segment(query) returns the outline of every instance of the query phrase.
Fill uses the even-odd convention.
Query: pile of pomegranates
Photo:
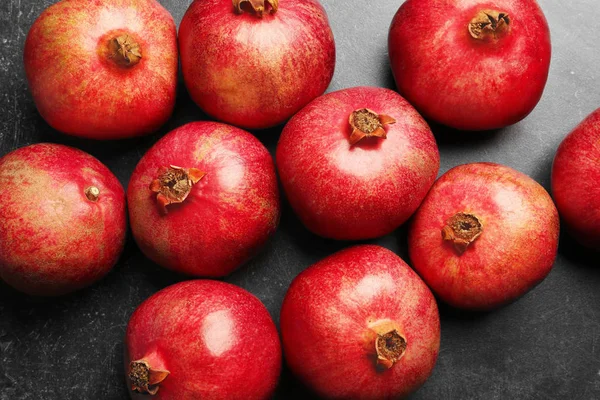
[[[399,93],[384,88],[353,87],[323,95],[335,72],[335,43],[325,10],[317,0],[194,0],[180,23],[179,40],[183,78],[192,100],[211,117],[236,126],[210,121],[192,122],[167,133],[141,158],[128,184],[127,201],[133,236],[143,254],[159,265],[188,276],[225,277],[256,255],[277,229],[281,212],[276,170],[291,207],[310,232],[334,240],[366,240],[390,234],[412,217],[408,240],[412,268],[390,250],[374,245],[357,245],[324,258],[295,277],[284,298],[280,316],[283,347],[290,370],[319,397],[335,399],[404,399],[424,384],[434,369],[440,348],[440,319],[434,294],[451,306],[472,310],[492,310],[523,296],[549,274],[558,251],[559,211],[569,231],[584,245],[600,250],[600,108],[565,138],[555,157],[551,183],[558,210],[546,190],[527,175],[500,164],[478,163],[456,166],[435,181],[441,162],[436,140],[423,117],[464,131],[502,128],[526,117],[540,101],[548,75],[551,53],[550,34],[544,14],[534,0],[406,0],[399,9],[389,29],[389,57]],[[152,133],[168,120],[174,108],[179,57],[175,21],[156,0],[62,0],[47,8],[31,27],[24,47],[24,65],[32,97],[42,117],[57,131],[90,139],[120,139]],[[122,253],[127,229],[125,192],[116,177],[99,161],[81,150],[44,142],[21,148],[0,158],[0,280],[29,295],[62,295],[91,285],[110,271]],[[242,288],[218,281],[194,280],[171,285],[145,300],[131,316],[125,336],[125,376],[132,398],[181,399],[266,399],[275,393],[283,357],[276,327],[262,302]],[[276,149],[276,160],[255,136],[237,127],[260,130],[287,122]]]

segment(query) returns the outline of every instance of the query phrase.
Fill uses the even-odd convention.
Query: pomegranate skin
[[[137,308],[128,324],[125,341],[125,371],[129,371],[131,361],[147,360],[151,368],[169,371],[169,375],[158,385],[158,391],[152,398],[158,400],[204,399],[209,400],[228,399],[250,400],[269,399],[277,384],[281,367],[281,348],[276,328],[265,306],[252,294],[231,284],[206,280],[197,280],[176,284],[160,291],[148,299]],[[149,395],[132,391],[132,399],[148,399]],[[132,381],[127,376],[128,386],[132,388]]]
[[[257,253],[277,228],[280,214],[279,196],[274,163],[266,148],[252,135],[238,128],[215,122],[195,122],[183,126],[166,135],[145,154],[132,175],[128,189],[129,213],[134,238],[145,255],[162,266],[188,275],[212,277],[221,277],[227,275]],[[157,201],[157,194],[149,189],[151,182],[156,179],[160,168],[172,165],[185,168],[196,168],[207,174],[193,188],[184,203],[167,205],[167,214],[163,215]]]
[[[108,273],[117,261],[123,249],[126,235],[126,210],[124,190],[118,180],[105,166],[92,156],[79,150],[62,145],[43,143],[20,148],[0,158],[0,253],[0,278],[18,290],[31,295],[44,296],[63,295],[90,285]],[[90,191],[91,187],[97,188],[98,192]]]
[[[557,253],[559,233],[559,220],[558,213],[549,195],[542,186],[526,175],[505,166],[489,163],[474,163],[455,167],[442,176],[434,185],[420,208],[415,215],[409,231],[409,252],[413,267],[440,298],[454,307],[475,310],[491,310],[515,300],[540,283],[550,272]],[[475,216],[482,226],[482,231],[461,253],[450,240],[443,238],[443,231],[451,218],[460,213],[465,213]]]
[[[406,0],[399,9],[392,22],[389,34],[389,52],[392,70],[400,93],[427,118],[457,129],[480,131],[500,128],[516,123],[524,118],[535,108],[541,97],[548,77],[551,55],[550,33],[545,16],[535,0]],[[482,11],[495,11],[508,14],[508,24],[504,24],[505,31],[476,39],[469,31],[470,22]]]
[[[592,249],[600,250],[600,165],[598,161],[600,157],[600,108],[589,116],[574,130],[566,137],[559,147],[553,163],[552,176],[552,192],[561,217],[572,236],[582,244]]]
[[[317,0],[291,1],[282,1],[275,13],[266,13],[260,17],[247,8],[240,14],[236,13],[231,0],[197,0],[192,3],[184,16],[179,29],[179,42],[184,80],[191,97],[206,113],[219,120],[248,129],[262,129],[281,124],[316,97],[324,93],[332,79],[335,67],[335,43],[325,10]]]
[[[437,359],[440,341],[440,321],[436,302],[430,290],[403,260],[387,249],[373,245],[361,245],[344,250],[326,258],[305,270],[292,282],[282,306],[280,322],[285,358],[292,371],[306,384],[322,397],[334,399],[391,399],[405,397],[419,388],[431,374]],[[401,358],[388,369],[376,363],[374,335],[394,328],[405,339],[406,350]]]
[[[127,138],[148,134],[156,130],[166,122],[171,115],[175,104],[178,62],[176,28],[170,13],[154,0],[62,0],[46,9],[35,22],[29,31],[25,45],[24,58],[25,70],[33,98],[42,117],[55,129],[67,134],[85,138],[102,140]],[[140,60],[128,53],[128,62],[124,61],[119,54],[109,50],[110,42],[118,37],[129,37],[128,44],[137,43]]]
[[[387,89],[367,87],[357,87],[328,94],[316,99],[292,118],[283,130],[276,153],[278,171],[287,197],[296,213],[310,231],[324,237],[341,240],[358,240],[374,238],[390,233],[406,221],[416,210],[434,181],[439,169],[439,154],[436,142],[427,124],[408,102],[396,93]],[[385,126],[387,138],[367,137],[352,146],[349,141],[352,131],[348,118],[354,111],[364,108],[393,117],[397,123]]]

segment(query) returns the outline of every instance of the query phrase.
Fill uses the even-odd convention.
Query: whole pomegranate
[[[147,399],[150,394],[157,400],[209,399],[213,400],[246,399],[251,400],[268,399],[276,387],[281,367],[281,348],[276,328],[266,308],[256,297],[246,291],[231,284],[206,280],[199,280],[180,283],[159,291],[139,306],[130,319],[125,337],[125,368],[132,398]]]
[[[476,310],[490,310],[517,299],[543,280],[551,270],[557,252],[559,232],[559,220],[557,211],[548,193],[537,182],[525,175],[508,167],[490,163],[476,163],[455,167],[442,176],[434,185],[415,216],[409,232],[409,251],[413,266],[433,291],[443,300],[455,307]]]
[[[35,103],[42,117],[54,128],[67,134],[93,139],[120,139],[151,133],[168,120],[174,108],[176,92],[178,62],[176,28],[171,16],[156,0],[62,0],[46,9],[31,27],[25,45],[24,59],[26,74]]]
[[[235,127],[213,122],[197,122],[185,125],[166,135],[147,152],[137,166],[131,178],[128,190],[129,212],[133,235],[144,254],[160,265],[188,275],[219,277],[227,275],[255,254],[275,231],[279,221],[280,209],[276,176],[272,158],[265,147],[251,134]]]
[[[277,164],[282,183],[292,207],[309,230],[324,237],[342,240],[356,240],[374,238],[390,233],[407,220],[416,210],[434,181],[439,170],[439,154],[435,140],[427,124],[408,102],[392,90],[370,87],[357,87],[328,94],[316,99],[291,119],[283,131],[277,149]]]
[[[600,108],[587,118],[572,132],[567,136],[559,147],[554,161],[552,173],[552,192],[561,217],[572,235],[581,243],[593,249],[600,250]]]
[[[389,34],[389,53],[393,73],[400,93],[427,118],[452,127],[465,130],[486,130],[500,128],[516,123],[526,117],[535,107],[541,98],[548,76],[551,54],[550,32],[545,17],[535,0],[407,0],[402,5],[393,19]]]
[[[364,245],[350,248],[337,253],[308,268],[294,280],[287,293],[281,311],[281,330],[286,360],[293,372],[306,384],[322,397],[335,399],[388,399],[404,397],[418,389],[430,376],[437,359],[440,341],[440,323],[436,301],[428,288],[404,261],[390,251],[378,246]]]
[[[326,90],[333,76],[335,64],[335,44],[325,11],[317,0],[288,1],[268,0],[232,0],[207,0],[196,0],[191,5],[182,20],[179,31],[179,39],[182,69],[185,83],[192,98],[205,112],[222,121],[250,129],[262,129],[283,123],[305,105]]]
[[[30,295],[50,296],[65,294],[90,285],[108,273],[117,261],[123,249],[126,233],[126,210],[124,190],[118,180],[105,166],[92,156],[79,150],[61,145],[43,143],[20,148],[0,158],[0,278],[13,287]]]

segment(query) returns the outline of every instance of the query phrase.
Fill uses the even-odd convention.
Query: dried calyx
[[[141,360],[136,361],[132,361],[129,366],[128,376],[131,383],[131,390],[145,394],[155,395],[159,389],[159,384],[167,378],[170,372],[162,370],[155,370],[151,368],[147,361]]]
[[[195,168],[186,169],[172,165],[168,167],[161,167],[158,171],[158,177],[151,182],[150,186],[150,190],[157,194],[157,200],[160,211],[164,216],[168,212],[166,207],[171,204],[184,202],[190,193],[194,184],[198,183],[206,174]]]
[[[142,57],[142,51],[137,41],[131,36],[127,34],[121,34],[109,40],[108,45],[108,57],[121,67],[132,67],[139,63]]]
[[[478,218],[474,215],[466,213],[457,213],[446,221],[446,225],[442,228],[442,236],[443,240],[452,242],[453,246],[460,256],[467,250],[468,246],[476,240],[481,234],[483,230],[483,226]]]
[[[468,26],[469,33],[474,39],[483,40],[496,40],[509,33],[511,21],[507,13],[493,10],[483,10],[478,12],[476,16],[471,21]]]
[[[264,13],[269,13],[274,14],[277,12],[279,4],[279,0],[233,0],[233,4],[236,12],[241,14],[245,11],[254,13],[259,17],[263,17]]]
[[[375,113],[375,112],[365,108],[353,111],[349,118],[349,122],[352,128],[352,132],[349,139],[351,145],[353,146],[365,137],[375,137],[386,138],[387,134],[384,128],[386,124],[393,124],[397,121],[389,116]]]
[[[84,193],[88,200],[94,202],[98,201],[100,193],[100,191],[97,187],[93,186],[88,186],[84,191]]]
[[[407,348],[407,343],[404,337],[399,334],[396,330],[393,330],[383,334],[378,334],[375,343],[377,358],[377,364],[388,369],[392,367],[396,362],[402,358]]]

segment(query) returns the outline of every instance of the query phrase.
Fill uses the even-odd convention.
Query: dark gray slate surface
[[[413,399],[600,399],[600,256],[589,254],[563,236],[555,269],[539,287],[514,304],[492,313],[475,315],[451,310],[441,305],[442,347],[435,373]],[[0,285],[0,400],[128,399],[122,367],[122,340],[129,317],[138,304],[158,290],[182,279],[148,262],[130,239],[125,252],[112,274],[88,290],[63,298],[46,300],[30,299]],[[598,34],[600,4],[595,0],[560,1],[540,0],[551,26],[554,52],[549,82],[540,105],[525,121],[501,131],[477,134],[461,134],[434,127],[440,148],[442,163],[441,173],[458,164],[479,161],[501,162],[528,174],[549,188],[551,162],[559,142],[577,123],[600,105]],[[21,58],[24,40],[31,23],[52,0],[1,0],[0,11],[0,156],[20,146],[42,141],[59,142],[83,148],[107,164],[126,186],[131,172],[145,151],[162,135],[181,124],[204,118],[181,85],[175,115],[159,133],[141,140],[99,144],[72,139],[57,134],[39,117],[27,89]],[[387,59],[387,29],[401,0],[322,0],[329,14],[337,42],[338,63],[330,91],[358,85],[394,87]],[[283,296],[292,279],[302,270],[323,257],[349,245],[321,239],[305,231],[285,202],[281,225],[277,235],[258,258],[226,280],[254,292],[266,305],[277,322]],[[284,370],[277,399],[308,398],[309,394]],[[406,229],[400,229],[397,233],[372,242],[391,248],[406,259]],[[191,0],[160,0],[179,23]],[[272,152],[275,148],[279,129],[257,134]]]

